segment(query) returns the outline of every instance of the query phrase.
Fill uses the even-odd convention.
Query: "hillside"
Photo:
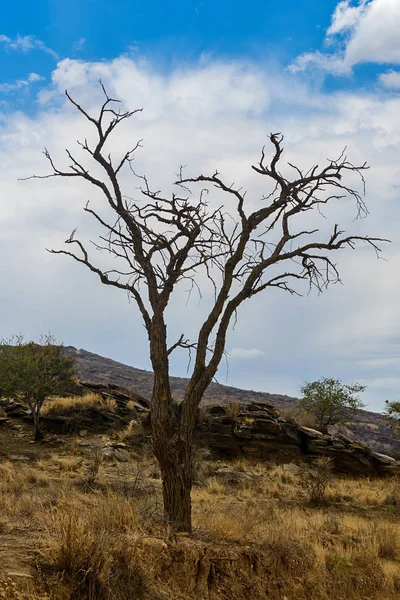
[[[67,354],[76,358],[78,366],[78,373],[81,380],[104,384],[113,383],[134,391],[148,399],[151,393],[153,378],[152,372],[135,368],[84,350],[69,346],[65,348]],[[352,439],[363,441],[377,451],[393,455],[400,455],[400,440],[395,439],[387,419],[381,414],[363,410],[353,417],[349,424],[339,431]],[[279,410],[296,409],[298,398],[280,394],[273,394],[266,392],[258,392],[212,383],[207,392],[204,399],[204,404],[236,402],[246,403],[251,402],[260,402],[272,404]],[[188,379],[179,377],[171,377],[171,386],[174,395],[178,400],[183,398]]]

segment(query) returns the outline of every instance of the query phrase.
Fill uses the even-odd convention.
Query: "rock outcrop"
[[[365,444],[349,439],[342,435],[330,435],[286,421],[275,407],[264,402],[242,403],[208,405],[200,410],[197,421],[196,442],[201,446],[208,448],[214,458],[225,459],[244,457],[256,461],[294,462],[304,460],[312,460],[321,456],[332,457],[336,471],[346,473],[372,475],[383,475],[393,473],[400,473],[400,463],[393,458],[373,451]],[[45,430],[58,434],[85,431],[97,432],[126,426],[129,422],[136,423],[137,428],[142,421],[143,440],[150,435],[149,402],[146,398],[118,385],[86,382],[81,382],[74,393],[85,394],[88,390],[98,393],[104,400],[113,399],[118,407],[113,413],[98,407],[89,407],[84,411],[71,412],[67,415],[42,415],[42,422]],[[20,418],[26,421],[32,421],[31,413],[18,402],[3,400],[0,405],[5,414],[2,420],[6,425],[8,418]]]
[[[150,404],[148,400],[139,394],[133,391],[116,384],[105,384],[80,381],[77,387],[78,387],[77,392],[82,395],[88,391],[94,392],[101,396],[104,400],[111,399],[115,400],[119,411],[123,413],[127,411],[127,405],[129,401],[132,405],[132,409],[140,413],[148,412]]]
[[[132,367],[81,349],[77,349],[73,347],[64,347],[65,353],[76,360],[78,377],[82,380],[104,385],[111,384],[117,384],[122,387],[135,392],[146,398],[150,398],[153,382],[153,373],[149,371]],[[361,410],[354,413],[350,413],[347,425],[341,428],[341,433],[353,440],[361,440],[376,451],[400,457],[400,438],[395,436],[389,419],[382,414]],[[295,411],[298,405],[298,398],[275,393],[259,392],[227,386],[215,383],[211,383],[204,396],[201,406],[209,404],[228,404],[236,402],[247,404],[256,403],[266,403],[272,405],[281,411]],[[188,378],[170,377],[170,383],[173,396],[178,402],[183,398],[188,382]]]
[[[74,395],[83,395],[90,391],[94,392],[104,400],[114,400],[117,408],[114,412],[95,406],[88,406],[84,409],[68,409],[66,413],[41,415],[41,426],[44,432],[54,433],[58,435],[73,433],[77,433],[83,430],[94,432],[105,432],[111,428],[120,428],[128,423],[133,419],[149,413],[149,401],[136,393],[114,384],[103,384],[87,382],[79,382],[72,391]],[[0,421],[6,425],[9,419],[19,419],[32,423],[32,412],[16,400],[3,398],[0,402],[0,407],[5,416]]]
[[[335,470],[345,473],[372,475],[381,475],[400,472],[400,463],[391,457],[374,452],[365,444],[353,441],[341,435],[329,435],[285,421],[273,406],[261,403],[238,405],[215,405],[204,408],[199,438],[202,444],[208,447],[215,458],[237,458],[242,456],[256,461],[271,460],[282,462],[295,461],[301,459],[311,460],[321,456],[333,458]]]

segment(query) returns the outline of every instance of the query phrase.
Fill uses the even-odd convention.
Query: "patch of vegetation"
[[[360,409],[364,406],[357,395],[360,392],[364,391],[365,387],[357,383],[349,385],[343,384],[340,380],[331,378],[321,378],[320,380],[308,383],[301,387],[302,398],[299,402],[300,409],[314,416],[316,428],[324,432],[328,432],[329,427],[345,423],[348,419],[349,412],[354,412]]]
[[[48,335],[41,338],[40,345],[33,342],[25,342],[23,336],[15,336],[9,339],[0,341],[0,397],[15,398],[27,405],[32,413],[35,429],[35,442],[43,438],[40,428],[40,414],[42,406],[47,398],[64,392],[73,386],[75,379],[75,361],[70,357],[64,355],[62,345],[57,344],[52,336]]]
[[[115,401],[111,399],[103,400],[101,396],[92,392],[90,392],[81,396],[53,397],[46,400],[42,408],[42,414],[53,415],[67,415],[73,412],[83,412],[91,408],[96,408],[113,412],[115,411],[116,405]]]

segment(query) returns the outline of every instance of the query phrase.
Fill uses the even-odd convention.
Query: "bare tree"
[[[337,160],[328,160],[324,167],[313,166],[307,173],[292,165],[293,177],[284,176],[278,169],[283,150],[281,134],[270,134],[272,156],[269,160],[265,148],[253,170],[273,185],[273,191],[262,198],[261,207],[252,212],[247,210],[244,191],[225,182],[216,170],[213,174],[186,178],[181,170],[176,182],[177,192],[167,197],[152,189],[146,177],[140,177],[141,201],[129,199],[122,191],[120,174],[125,167],[131,167],[139,142],[116,161],[106,151],[107,141],[119,125],[138,111],[122,111],[117,100],[110,98],[102,84],[105,99],[98,115],[92,116],[66,92],[67,98],[95,128],[96,142],[92,147],[87,140],[78,143],[105,175],[100,179],[67,149],[70,166],[65,170],[58,168],[47,149],[44,153],[52,169],[49,175],[32,177],[73,177],[85,180],[103,192],[106,210],[112,208],[112,220],[88,204],[84,208],[105,230],[96,247],[104,249],[124,265],[107,271],[95,265],[86,246],[72,233],[65,243],[77,250],[50,250],[56,254],[65,254],[82,264],[99,277],[101,283],[126,291],[136,301],[148,334],[154,383],[151,400],[151,415],[153,448],[162,473],[165,516],[176,530],[191,531],[191,454],[197,407],[215,375],[224,352],[228,328],[237,310],[244,301],[269,288],[279,288],[292,294],[299,293],[296,284],[306,283],[320,292],[340,279],[338,269],[330,257],[330,252],[348,247],[354,249],[358,242],[369,244],[379,255],[381,238],[347,235],[335,224],[326,238],[318,229],[294,231],[293,223],[297,215],[321,208],[329,202],[351,196],[355,202],[358,216],[366,216],[368,212],[364,200],[364,171],[368,165],[354,166],[343,153]],[[205,271],[215,288],[215,300],[193,343],[183,335],[174,343],[168,343],[165,311],[180,282],[187,279],[194,286],[201,268]],[[190,348],[193,353],[193,364],[187,389],[179,412],[174,411],[170,385],[169,357],[176,348]],[[196,183],[216,188],[226,199],[228,208],[212,209],[205,188],[194,196],[188,186]],[[343,178],[348,174],[360,176],[361,192],[344,183]]]

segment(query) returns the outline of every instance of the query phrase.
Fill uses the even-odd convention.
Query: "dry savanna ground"
[[[193,536],[176,535],[163,523],[159,472],[148,445],[139,448],[133,428],[100,435],[64,436],[61,443],[30,444],[30,425],[12,427],[0,425],[0,599],[13,600],[43,599],[140,600],[263,600],[390,600],[400,597],[400,482],[395,479],[359,479],[332,477],[320,503],[310,503],[310,483],[316,483],[308,472],[293,465],[251,464],[241,461],[230,463],[209,460],[204,451],[198,451],[194,467],[196,482],[193,492]],[[67,401],[45,408],[48,414],[66,410]],[[75,400],[83,408],[86,401]],[[89,403],[101,402],[92,397]]]

